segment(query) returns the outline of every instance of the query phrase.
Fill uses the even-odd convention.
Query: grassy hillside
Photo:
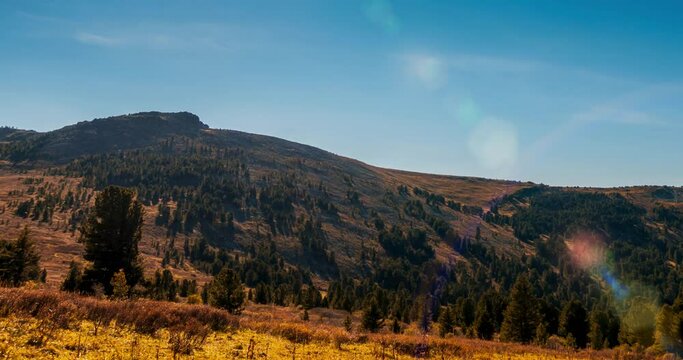
[[[42,266],[47,270],[47,287],[58,287],[74,259],[82,263],[83,244],[77,243],[79,228],[97,194],[110,184],[134,189],[145,211],[140,251],[147,278],[162,284],[160,271],[168,270],[174,280],[194,280],[200,288],[223,268],[233,269],[252,296],[251,303],[331,309],[358,312],[375,305],[381,317],[404,328],[420,323],[424,330],[450,310],[463,335],[486,337],[475,320],[483,316],[494,333],[500,333],[512,286],[520,276],[529,279],[545,333],[562,334],[562,311],[576,301],[593,322],[604,317],[624,320],[611,335],[600,333],[594,342],[612,347],[618,343],[652,345],[655,337],[655,316],[662,304],[673,304],[681,292],[683,252],[683,189],[670,187],[636,187],[612,189],[559,188],[523,182],[425,174],[380,168],[311,147],[271,137],[228,130],[211,129],[189,113],[143,113],[82,122],[47,134],[5,129],[0,144],[0,223],[8,239],[14,239],[23,227],[28,225],[39,245]],[[644,304],[653,310],[644,315],[633,312]],[[646,318],[635,329],[628,318]]]
[[[24,166],[45,168],[47,161],[55,175],[84,180],[85,188],[97,190],[108,184],[117,184],[136,187],[149,207],[148,214],[158,210],[158,193],[147,193],[144,188],[164,186],[164,192],[175,186],[196,187],[210,175],[223,178],[225,167],[245,166],[250,177],[243,185],[224,184],[246,193],[248,187],[265,188],[287,187],[287,191],[307,193],[293,200],[286,226],[270,234],[288,260],[305,258],[296,238],[297,219],[320,220],[327,252],[334,252],[337,264],[344,271],[354,270],[362,251],[382,251],[376,240],[378,231],[372,223],[375,217],[390,224],[424,228],[429,239],[439,250],[438,255],[442,262],[462,260],[424,220],[406,216],[403,210],[407,199],[424,200],[412,194],[412,185],[408,194],[398,196],[397,187],[411,184],[444,196],[444,200],[487,209],[491,201],[528,185],[514,182],[417,174],[378,168],[307,146],[269,137],[233,131],[208,129],[195,118],[187,114],[144,113],[85,122],[45,134],[36,134],[29,140],[13,142],[5,148],[5,158],[10,159],[29,152],[20,163]],[[456,211],[440,205],[435,212],[455,234],[473,238],[478,226],[502,251],[519,253],[509,229],[490,226],[482,221],[479,216]],[[224,210],[234,215],[236,231],[230,245],[244,248],[256,238],[263,237],[271,225],[262,221],[263,214],[250,214],[227,204]],[[165,161],[181,157],[185,164],[203,162],[183,179],[169,176],[179,164]],[[220,151],[231,159],[223,164],[223,169],[213,168],[214,174],[198,173],[207,169],[200,166],[210,165]],[[211,233],[221,229],[211,229],[203,222],[202,227],[173,233],[182,246],[183,236],[192,236],[195,232]],[[133,169],[128,164],[156,160],[155,167]],[[122,157],[97,154],[126,149],[132,153]],[[172,146],[165,157],[151,160],[162,146]],[[190,154],[188,147],[207,147],[209,152]],[[50,163],[60,164],[67,159],[77,159],[66,165],[66,172]],[[334,206],[334,212],[320,213],[320,205]],[[165,136],[177,142],[172,145],[158,143]],[[3,171],[4,177],[13,178],[12,168]],[[169,240],[163,236],[154,238],[155,242],[165,243]],[[163,206],[173,207],[177,205],[173,198]],[[145,233],[156,233],[152,226],[146,226]],[[160,127],[165,130],[157,131],[165,120],[170,124]],[[320,264],[304,264],[313,267],[325,267]],[[83,159],[80,154],[94,154]],[[318,202],[310,207],[306,202]]]

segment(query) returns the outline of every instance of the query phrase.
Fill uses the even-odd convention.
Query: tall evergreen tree
[[[29,280],[38,280],[41,274],[41,270],[39,264],[40,257],[37,252],[34,241],[31,239],[28,227],[25,227],[14,242],[6,241],[0,241],[0,281],[14,286],[18,286]]]
[[[680,355],[683,354],[683,344],[677,333],[677,321],[680,315],[675,313],[672,306],[665,304],[660,310],[656,318],[655,344],[660,350]]]
[[[78,291],[81,286],[82,278],[82,270],[80,266],[77,262],[72,260],[69,267],[69,270],[61,286],[61,291],[74,292]]]
[[[84,258],[92,262],[92,266],[84,272],[84,287],[91,287],[95,284],[101,284],[108,295],[112,292],[111,280],[115,272],[122,270],[126,275],[127,284],[132,287],[136,285],[142,278],[142,270],[138,258],[138,245],[141,238],[141,229],[143,221],[143,210],[141,204],[136,200],[134,191],[119,187],[111,186],[106,188],[97,196],[94,207],[81,228],[81,234],[80,241],[85,244],[85,253]],[[92,289],[83,289],[87,292]]]
[[[477,336],[481,339],[491,340],[495,331],[495,322],[492,310],[489,305],[485,298],[482,298],[477,304],[475,320],[473,325]]]
[[[228,310],[231,314],[240,314],[243,309],[245,294],[241,283],[238,274],[233,271],[228,267],[224,267],[217,276],[214,277],[208,288],[208,302],[210,305]]]
[[[384,320],[375,301],[373,299],[363,313],[361,322],[362,328],[368,331],[372,332],[376,332],[384,325]]]
[[[474,321],[475,317],[475,305],[474,300],[468,297],[469,298],[461,298],[456,302],[455,309],[455,316],[459,325],[464,328],[469,328]]]
[[[402,332],[402,328],[397,318],[394,318],[392,322],[391,329],[391,331],[395,334],[399,334]]]
[[[560,317],[560,323],[559,327],[560,335],[565,336],[571,335],[575,342],[575,345],[580,348],[585,348],[587,344],[589,330],[589,326],[587,316],[587,312],[580,302],[576,300],[573,300],[566,303],[562,310]]]
[[[546,322],[542,320],[540,320],[536,329],[535,337],[534,342],[539,345],[543,345],[546,344],[549,337],[549,335]]]
[[[536,304],[537,300],[532,291],[530,283],[525,275],[520,275],[513,286],[511,291],[509,303],[506,309],[500,335],[502,340],[515,342],[528,343],[534,339],[539,320],[539,316]]]
[[[439,334],[441,337],[445,337],[445,335],[452,333],[455,325],[455,320],[452,309],[448,306],[444,306],[446,307],[442,307],[438,318],[439,330]]]
[[[620,321],[618,317],[613,310],[596,307],[591,311],[589,323],[589,333],[588,338],[591,348],[595,349],[610,348],[617,346],[619,333]]]

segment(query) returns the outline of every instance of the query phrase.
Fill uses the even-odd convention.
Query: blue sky
[[[644,184],[683,185],[683,6],[682,2],[570,1],[394,1],[390,0],[156,1],[57,1],[3,0],[0,5],[0,124],[43,131],[98,117],[149,110],[194,112],[210,126],[272,135],[316,146],[379,166],[434,173],[528,180],[556,185],[605,186]]]

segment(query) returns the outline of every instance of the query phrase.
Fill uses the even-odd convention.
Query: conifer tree
[[[85,244],[85,259],[92,262],[92,266],[85,271],[83,286],[90,287],[98,283],[104,286],[105,293],[112,294],[111,277],[121,268],[126,275],[127,284],[132,287],[136,285],[142,277],[142,269],[138,259],[138,245],[141,238],[141,233],[143,209],[141,205],[135,198],[135,193],[131,190],[119,187],[109,186],[102,191],[96,198],[94,207],[82,227],[80,241]],[[89,288],[82,290],[91,291]]]
[[[536,304],[537,300],[533,294],[531,286],[525,275],[520,275],[513,286],[511,291],[509,303],[506,309],[500,335],[502,340],[515,342],[528,343],[534,339],[536,330],[538,325],[539,317]]]
[[[77,262],[72,260],[70,264],[68,272],[61,286],[61,291],[73,292],[77,292],[81,286],[82,278],[82,271],[80,266]]]
[[[575,342],[575,345],[579,348],[585,348],[587,343],[589,328],[586,310],[584,308],[580,302],[576,300],[573,300],[566,303],[562,310],[560,317],[560,323],[559,327],[560,335],[565,336],[571,335]]]
[[[384,325],[384,320],[375,301],[373,299],[363,313],[362,322],[362,328],[370,332],[376,332]]]
[[[591,348],[595,350],[599,350],[607,347],[605,341],[603,331],[598,321],[595,321],[592,313],[591,318],[589,324],[590,330],[588,336],[588,340]]]
[[[12,265],[14,274],[13,281],[14,285],[19,285],[29,280],[37,280],[40,276],[40,269],[39,264],[40,256],[38,255],[35,243],[31,237],[28,227],[24,227],[14,245],[14,256]]]
[[[459,325],[464,328],[469,328],[474,321],[475,317],[475,304],[472,299],[468,297],[469,298],[461,298],[456,302],[455,309],[455,317]]]
[[[41,273],[39,263],[40,258],[38,254],[34,243],[30,236],[28,228],[26,226],[20,234],[16,241],[0,241],[0,281],[9,285],[18,286],[29,280],[39,280]]]
[[[492,339],[495,331],[495,327],[494,318],[492,313],[492,309],[489,307],[485,298],[481,298],[477,305],[475,320],[473,325],[476,335],[481,339],[488,340]]]
[[[394,318],[391,327],[391,331],[395,334],[399,334],[402,332],[402,328],[397,318]]]
[[[224,309],[233,314],[240,314],[243,309],[243,305],[245,296],[243,288],[238,275],[228,267],[224,267],[217,276],[215,276],[208,288],[208,303],[213,306]]]
[[[439,328],[439,334],[441,337],[445,337],[445,335],[453,332],[454,324],[455,326],[455,321],[453,313],[449,306],[444,306],[446,307],[442,307],[438,320]]]
[[[672,306],[665,304],[660,310],[656,318],[655,344],[660,350],[668,352],[680,354],[683,350],[681,346],[681,340],[677,335],[677,327],[675,324],[679,314],[674,313]]]
[[[129,287],[127,283],[125,272],[123,270],[119,270],[119,271],[115,273],[111,280],[112,292],[112,297],[115,299],[120,300],[128,298],[129,294]]]
[[[620,322],[619,318],[612,310],[599,308],[596,307],[591,311],[589,323],[589,333],[588,338],[591,348],[595,349],[610,348],[618,345],[618,341]]]
[[[549,337],[549,336],[546,323],[543,321],[539,321],[536,331],[534,342],[539,345],[545,345]]]
[[[431,298],[432,297],[428,296],[423,299],[420,308],[418,320],[418,325],[421,332],[425,334],[429,332],[431,328],[431,324],[433,316],[431,306]]]

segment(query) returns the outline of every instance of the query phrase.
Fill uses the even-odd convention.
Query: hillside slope
[[[334,221],[323,221],[326,242],[337,257],[337,262],[346,270],[353,269],[361,251],[361,244],[366,241],[369,248],[376,247],[377,229],[371,224],[365,224],[373,216],[378,216],[389,224],[418,226],[426,229],[429,240],[442,248],[438,255],[444,259],[456,259],[460,256],[447,246],[442,246],[438,235],[419,219],[412,219],[402,214],[403,200],[388,200],[387,195],[396,196],[396,188],[410,184],[422,187],[428,191],[441,192],[449,200],[487,209],[492,200],[528,185],[512,182],[418,174],[378,168],[315,148],[271,137],[228,130],[209,129],[194,116],[186,113],[169,114],[144,113],[83,122],[48,133],[33,133],[29,138],[7,144],[4,150],[5,159],[22,159],[16,162],[28,167],[58,165],[80,157],[84,154],[93,155],[158,146],[162,140],[172,138],[181,141],[192,141],[193,146],[205,146],[233,151],[230,155],[248,167],[251,178],[257,182],[260,177],[287,176],[294,182],[293,186],[299,190],[308,187],[310,192],[318,192],[314,188],[321,184],[325,187],[324,197],[338,209]],[[487,226],[478,216],[458,212],[442,205],[438,215],[451,225],[454,230],[472,238],[478,226],[491,233],[499,233],[503,240],[512,241],[511,232]],[[256,237],[258,223],[253,217],[243,216],[236,224],[239,231],[234,240],[244,245]],[[291,260],[300,255],[295,242],[288,235],[277,233],[274,239]],[[293,223],[302,215],[310,216],[309,209],[296,206]],[[137,187],[143,184],[121,181],[120,177],[105,182]],[[68,172],[70,176],[81,177],[80,169]],[[177,145],[174,151],[184,152],[183,145]],[[146,199],[150,204],[158,199]],[[92,161],[92,157],[79,163]],[[103,183],[93,187],[101,188]]]
[[[135,187],[148,212],[143,237],[150,271],[165,265],[181,277],[215,273],[222,265],[234,262],[238,253],[256,257],[262,247],[283,260],[286,273],[291,265],[302,271],[302,279],[324,290],[344,276],[369,280],[391,291],[398,289],[453,297],[472,296],[492,288],[506,291],[518,273],[534,269],[538,280],[559,272],[560,280],[548,290],[550,302],[570,297],[564,286],[586,286],[609,287],[597,273],[567,271],[576,234],[591,233],[600,245],[613,250],[618,274],[626,280],[651,281],[662,297],[670,299],[678,293],[683,242],[682,227],[683,189],[667,187],[640,187],[616,189],[563,189],[520,182],[424,174],[379,168],[319,149],[272,137],[227,130],[210,129],[193,114],[152,112],[99,119],[44,133],[7,130],[0,145],[0,157],[7,162],[0,173],[7,185],[0,194],[1,222],[8,228],[17,229],[20,224],[32,224],[45,240],[54,235],[40,229],[49,226],[71,235],[88,206],[88,201],[74,202],[73,197],[91,198],[87,194],[109,185]],[[78,256],[77,236],[60,237],[59,246],[45,247],[44,262],[60,259],[49,279],[57,282],[71,257]],[[256,286],[263,275],[254,269],[242,274],[248,286]],[[643,273],[641,263],[651,267]],[[70,184],[49,187],[43,184]]]

